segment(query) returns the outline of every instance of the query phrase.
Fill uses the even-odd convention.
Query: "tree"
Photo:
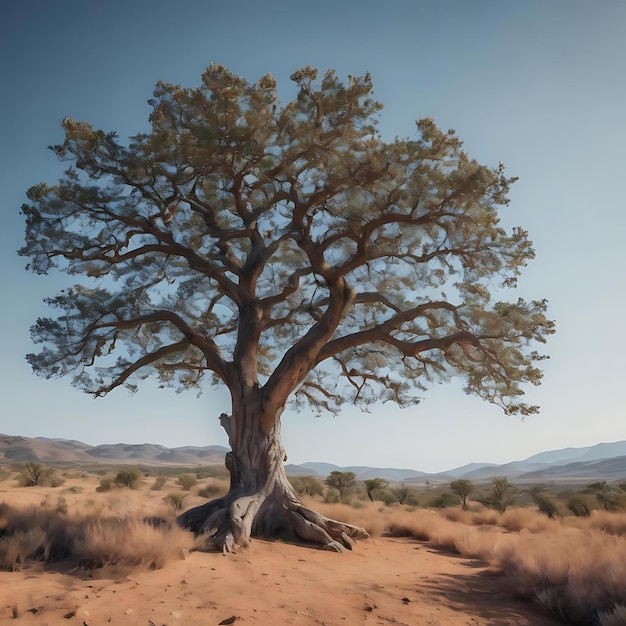
[[[343,500],[345,496],[353,490],[356,485],[356,476],[354,472],[350,472],[332,471],[325,480],[326,485],[337,490],[341,499]]]
[[[126,468],[118,471],[115,478],[115,482],[117,486],[122,487],[127,487],[131,489],[136,489],[142,476],[142,472],[137,468]]]
[[[588,492],[593,493],[601,505],[604,510],[612,510],[619,509],[623,503],[622,500],[619,487],[604,480],[588,485],[587,488]]]
[[[527,490],[528,491],[539,511],[547,515],[551,519],[553,520],[558,511],[557,505],[554,499],[547,491],[547,487],[544,485],[536,485]]]
[[[318,479],[312,476],[299,476],[290,478],[292,486],[298,494],[304,494],[308,496],[321,495],[323,490],[323,485]]]
[[[208,535],[224,551],[247,545],[251,535],[272,536],[279,531],[338,550],[367,532],[329,519],[301,505],[287,479],[280,433],[281,415],[288,404],[336,413],[344,403],[365,408],[374,403],[391,401],[403,407],[414,405],[431,383],[459,376],[465,380],[465,391],[502,407],[506,414],[528,415],[538,409],[521,401],[523,384],[540,384],[536,345],[554,330],[543,301],[492,301],[495,290],[514,287],[521,268],[535,255],[525,230],[517,227],[508,232],[498,223],[513,178],[468,157],[454,131],[441,132],[431,119],[418,120],[415,137],[384,142],[375,126],[381,105],[372,98],[371,76],[351,77],[346,85],[330,70],[318,82],[317,71],[307,66],[291,75],[298,89],[296,99],[281,105],[271,74],[251,83],[220,66],[210,65],[196,90],[158,82],[151,101],[150,130],[122,143],[115,134],[66,117],[64,142],[51,149],[69,165],[56,185],[37,184],[26,193],[26,242],[19,254],[30,258],[29,269],[42,275],[56,269],[83,280],[47,300],[54,316],[37,319],[31,334],[42,350],[27,357],[35,372],[48,378],[70,375],[75,386],[99,398],[122,386],[134,393],[142,380],[154,375],[162,387],[200,390],[205,378],[230,390],[230,413],[219,416],[232,448],[225,461],[232,477],[229,494],[183,513],[178,521],[187,529]]]
[[[35,462],[28,462],[23,465],[20,475],[20,481],[23,486],[36,486],[44,484],[51,476],[54,470],[39,463]]]
[[[516,487],[509,482],[507,477],[497,477],[492,480],[492,490],[489,499],[491,506],[501,513],[504,513],[508,507],[514,503],[518,490]]]
[[[378,490],[384,489],[390,484],[387,480],[377,477],[372,479],[367,479],[363,481],[365,486],[366,491],[370,501],[374,501],[373,493]]]
[[[463,479],[458,479],[450,483],[450,488],[453,493],[456,497],[461,505],[463,510],[467,510],[467,501],[470,495],[474,489],[474,485],[471,480]]]

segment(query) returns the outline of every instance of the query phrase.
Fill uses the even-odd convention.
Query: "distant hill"
[[[101,463],[170,464],[188,466],[223,463],[227,448],[220,446],[210,446],[202,447],[188,446],[171,449],[161,445],[151,444],[107,444],[91,446],[82,442],[59,439],[33,438],[0,434],[0,462],[23,463],[34,461],[51,464],[88,464]]]
[[[410,469],[380,468],[365,466],[347,466],[343,467],[332,464],[319,462],[309,462],[298,466],[305,470],[310,470],[308,474],[315,475],[327,476],[333,471],[353,472],[359,480],[365,480],[378,477],[393,482],[401,482],[410,480],[431,478],[434,475]]]
[[[404,482],[417,483],[428,481],[435,483],[444,483],[459,478],[466,478],[476,482],[487,481],[496,476],[507,476],[511,481],[526,482],[568,481],[626,480],[626,440],[610,443],[602,443],[592,446],[541,452],[524,460],[498,465],[487,463],[472,463],[437,474],[430,474],[412,469],[384,468],[365,466],[341,466],[320,462],[309,462],[301,465],[287,464],[286,469],[289,474],[326,476],[333,471],[352,471],[361,480],[379,477],[392,482]],[[61,465],[125,464],[194,466],[216,464],[223,464],[227,448],[215,445],[202,447],[186,446],[171,448],[156,444],[106,444],[91,446],[80,441],[39,437],[33,438],[0,434],[0,463],[25,463],[31,461]]]
[[[446,474],[477,481],[483,481],[498,476],[506,476],[512,480],[524,481],[567,480],[626,479],[626,440],[610,443],[600,443],[593,446],[546,451],[532,456],[524,460],[507,463],[502,465],[484,464],[471,464],[445,472]]]

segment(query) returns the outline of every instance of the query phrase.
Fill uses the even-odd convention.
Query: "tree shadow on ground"
[[[469,571],[467,575],[449,574],[441,574],[436,577],[420,581],[420,587],[428,593],[444,597],[450,607],[463,613],[470,613],[475,616],[487,619],[500,626],[510,625],[531,624],[535,626],[546,626],[563,623],[549,614],[543,607],[536,602],[516,597],[514,591],[505,576],[495,571],[483,569],[489,565],[482,560],[462,557],[455,550],[428,547],[428,551],[436,554],[449,556],[462,561]],[[481,571],[470,572],[475,569],[481,569]]]

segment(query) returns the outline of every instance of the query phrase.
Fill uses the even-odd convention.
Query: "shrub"
[[[151,488],[151,490],[162,490],[167,481],[167,477],[162,475],[156,477],[155,481]]]
[[[541,512],[548,516],[548,518],[553,519],[558,512],[558,508],[555,500],[546,492],[546,487],[539,485],[529,489],[529,493],[538,509]]]
[[[225,492],[224,485],[216,482],[211,482],[198,490],[198,496],[205,498],[210,499],[216,496],[221,495]]]
[[[165,495],[164,501],[173,507],[177,511],[182,510],[184,499],[190,494],[179,492],[173,492]]]
[[[328,486],[323,488],[322,496],[325,503],[338,503],[341,499],[341,495],[338,489]]]
[[[374,478],[372,479],[367,479],[363,481],[368,497],[372,502],[376,499],[376,495],[385,490],[389,486],[389,481],[381,478]]]
[[[130,468],[126,469],[123,469],[118,472],[115,478],[115,483],[120,487],[127,487],[132,489],[136,489],[143,474],[139,469],[135,468]]]
[[[22,466],[18,479],[18,480],[21,485],[26,487],[42,485],[46,483],[53,473],[53,469],[36,462],[28,462]]]
[[[514,503],[518,490],[516,487],[509,482],[507,477],[497,477],[492,480],[492,490],[488,498],[488,500],[491,506],[501,513],[504,513],[508,507]]]
[[[413,489],[405,485],[400,485],[393,488],[392,491],[396,498],[399,503],[403,505],[414,506],[419,506],[419,501],[417,492]]]
[[[589,517],[595,506],[595,499],[589,494],[577,493],[579,494],[572,494],[568,499],[566,503],[567,508],[577,517]]]
[[[396,495],[393,490],[388,488],[384,489],[378,489],[373,492],[372,495],[373,500],[382,502],[388,506],[395,503],[398,503],[398,499]]]
[[[467,510],[467,501],[474,489],[474,485],[471,480],[463,479],[458,479],[450,483],[450,489],[456,497],[461,505],[463,510]]]
[[[196,475],[187,473],[182,473],[177,476],[177,483],[181,486],[183,490],[188,491],[197,484],[197,479]]]
[[[114,482],[112,478],[108,477],[104,477],[100,479],[99,486],[95,488],[97,492],[107,492],[112,490],[114,486]]]
[[[456,495],[450,492],[444,491],[444,492],[434,495],[429,498],[427,502],[427,507],[438,508],[446,508],[454,506],[458,504],[458,499]]]
[[[302,491],[297,493],[302,493],[309,496],[321,495],[324,487],[322,483],[316,478],[312,476],[305,476],[300,478],[300,483],[302,487]]]
[[[339,496],[341,500],[346,499],[354,490],[356,486],[356,475],[352,472],[332,471],[326,479],[326,484],[329,488],[333,488],[339,492]]]
[[[76,541],[73,547],[73,552],[80,560],[83,565],[90,568],[118,565],[153,569],[160,568],[170,559],[183,557],[185,551],[192,547],[192,536],[173,524],[161,524],[157,526],[148,522],[132,518],[98,518],[87,519],[81,525],[81,536]]]

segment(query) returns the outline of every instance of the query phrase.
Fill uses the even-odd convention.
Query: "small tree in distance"
[[[504,513],[508,507],[514,503],[517,494],[519,490],[514,485],[509,482],[507,477],[497,477],[492,480],[492,490],[490,494],[489,499],[491,506],[501,513]]]
[[[418,120],[414,137],[384,141],[376,128],[381,105],[373,99],[371,76],[351,76],[345,84],[330,70],[318,80],[318,71],[307,66],[291,75],[298,89],[295,99],[282,105],[271,74],[252,83],[212,64],[195,90],[158,82],[151,101],[150,130],[122,143],[115,134],[66,117],[63,143],[52,148],[66,168],[58,183],[33,185],[22,210],[26,218],[26,243],[19,253],[30,258],[29,268],[42,275],[56,269],[82,280],[47,300],[54,316],[37,319],[31,334],[42,350],[27,357],[36,373],[49,378],[70,375],[75,386],[99,398],[122,386],[133,392],[151,375],[164,387],[200,390],[204,377],[230,390],[230,409],[219,418],[231,445],[226,464],[231,476],[230,493],[180,515],[181,526],[206,535],[225,552],[248,544],[251,535],[271,536],[280,530],[337,551],[367,532],[329,519],[303,506],[287,479],[280,430],[282,413],[289,404],[336,413],[343,403],[363,408],[388,400],[402,407],[414,405],[431,383],[461,376],[465,391],[501,407],[506,414],[532,415],[538,408],[522,401],[524,384],[540,384],[542,356],[534,348],[553,332],[545,301],[500,300],[500,290],[515,287],[519,272],[535,254],[523,228],[503,229],[499,216],[514,178],[506,177],[503,166],[487,167],[468,157],[454,131],[442,132],[431,119]]]
[[[369,499],[373,502],[374,500],[373,493],[377,490],[385,489],[389,484],[389,481],[377,477],[372,479],[365,479],[363,482]]]
[[[332,471],[325,480],[326,485],[337,490],[339,493],[340,499],[343,500],[349,493],[353,491],[356,485],[356,476],[354,472]]]
[[[49,479],[53,472],[52,468],[45,466],[40,463],[34,461],[23,464],[19,479],[20,483],[25,486],[38,486],[44,484]]]
[[[457,498],[462,507],[463,510],[467,510],[467,501],[474,489],[474,485],[471,480],[463,479],[458,479],[450,483],[450,489]]]

